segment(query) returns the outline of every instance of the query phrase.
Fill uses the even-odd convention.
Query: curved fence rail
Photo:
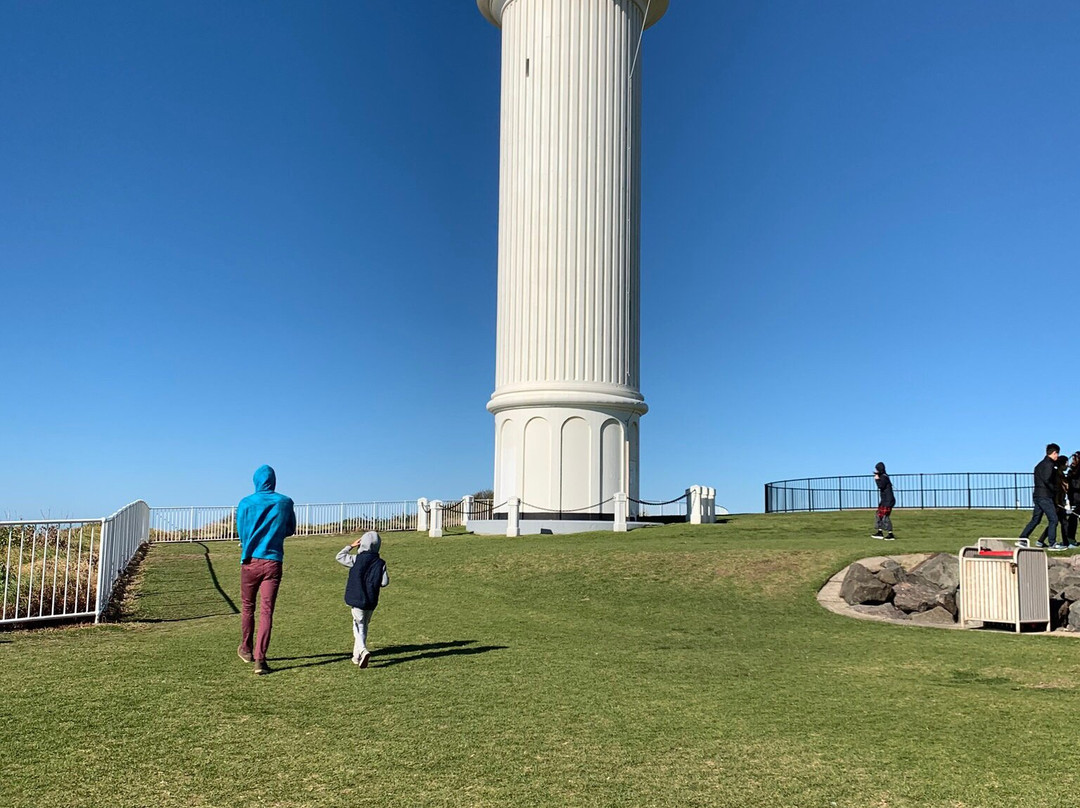
[[[900,474],[890,475],[897,501],[896,508],[921,509],[939,508],[960,509],[1025,509],[1031,507],[1033,483],[1030,472],[977,472]],[[776,513],[877,508],[879,493],[872,475],[857,475],[792,479],[765,484],[765,513]]]

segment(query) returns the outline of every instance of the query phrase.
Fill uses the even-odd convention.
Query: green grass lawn
[[[350,614],[341,600],[346,571],[333,561],[343,537],[290,538],[270,657],[273,675],[258,678],[238,658],[238,551],[232,542],[152,547],[124,623],[0,635],[0,806],[406,806],[1074,806],[1080,799],[1076,746],[1080,642],[1068,638],[938,630],[852,620],[822,610],[813,595],[829,575],[854,559],[883,552],[955,551],[979,536],[1015,535],[1028,519],[1027,512],[896,512],[899,541],[890,545],[868,539],[874,516],[868,512],[730,517],[726,524],[517,539],[386,534],[382,548],[392,579],[371,625],[372,667],[362,671],[351,664]]]

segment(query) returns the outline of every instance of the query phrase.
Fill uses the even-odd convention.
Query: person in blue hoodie
[[[366,645],[367,633],[371,618],[378,603],[381,588],[390,585],[385,562],[380,557],[381,538],[376,531],[368,531],[353,543],[344,547],[336,556],[337,562],[350,569],[345,592],[345,603],[351,607],[353,622],[354,645],[352,661],[361,668],[366,668],[371,657]],[[355,555],[349,550],[356,550]]]
[[[258,676],[269,672],[266,659],[272,628],[274,607],[282,575],[284,539],[297,531],[293,500],[276,491],[276,473],[269,465],[262,465],[254,473],[255,492],[241,500],[237,507],[236,520],[241,549],[241,641],[237,652],[240,659],[254,664],[254,671]],[[257,596],[260,600],[258,633],[253,644],[255,621],[255,604]]]

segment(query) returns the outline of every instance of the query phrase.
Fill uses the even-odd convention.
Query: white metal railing
[[[124,507],[103,521],[100,561],[98,568],[97,606],[94,618],[98,621],[108,606],[116,583],[140,547],[149,540],[149,507],[146,502],[139,500]]]
[[[236,539],[235,506],[190,506],[188,507],[155,507],[150,509],[150,541],[156,542]]]
[[[3,563],[3,604],[0,610],[0,623],[35,621],[67,616],[94,616],[97,600],[98,563],[103,520],[99,519],[76,520],[0,521],[0,539],[3,555],[0,559]]]
[[[374,530],[382,531],[417,531],[417,501],[394,501],[298,504],[294,506],[297,522],[297,535],[335,535]],[[231,540],[237,540],[235,506],[151,507],[149,537],[152,542],[177,542]]]
[[[318,504],[295,505],[297,524],[297,535],[336,535],[373,530],[382,532],[397,531],[415,531],[417,527],[417,502],[413,500],[352,503]]]
[[[141,544],[147,540],[149,509],[145,502],[137,501],[104,519],[79,519],[0,522],[0,558],[3,593],[0,608],[0,624],[31,622],[74,617],[93,617],[98,620],[109,602],[116,582]]]

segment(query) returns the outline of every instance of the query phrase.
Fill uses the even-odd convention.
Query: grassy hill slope
[[[1071,720],[1079,707],[1080,643],[1064,638],[923,629],[850,620],[819,608],[813,595],[830,574],[856,558],[884,552],[955,551],[982,535],[1014,535],[1027,520],[1026,512],[898,512],[894,519],[900,540],[890,545],[868,539],[874,517],[866,512],[731,517],[727,524],[518,539],[387,534],[382,548],[392,579],[371,626],[372,666],[363,672],[350,664],[350,620],[341,596],[346,572],[333,559],[344,538],[290,538],[267,677],[256,677],[235,655],[239,630],[238,551],[231,542],[152,547],[126,621],[108,626],[0,634],[0,805],[9,806],[760,806],[1060,806],[1073,804],[1080,785]]]

